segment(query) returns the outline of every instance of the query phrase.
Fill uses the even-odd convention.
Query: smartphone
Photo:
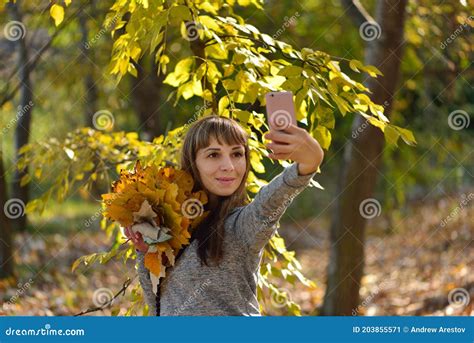
[[[270,92],[265,95],[267,116],[268,123],[271,130],[283,130],[291,124],[297,125],[296,124],[295,105],[294,105],[292,92]]]

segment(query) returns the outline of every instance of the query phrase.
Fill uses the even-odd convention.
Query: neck
[[[220,197],[217,195],[211,193],[208,198],[209,202],[208,201],[209,206],[211,209],[216,207],[219,202]]]

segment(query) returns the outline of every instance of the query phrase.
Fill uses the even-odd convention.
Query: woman
[[[250,159],[247,133],[237,122],[229,118],[211,115],[194,122],[185,136],[181,159],[181,168],[192,174],[195,181],[195,189],[206,189],[209,195],[205,210],[211,210],[209,214],[193,232],[191,243],[180,252],[175,264],[160,281],[157,298],[153,292],[149,274],[144,265],[144,255],[148,248],[139,233],[135,234],[128,228],[126,234],[136,246],[139,277],[149,309],[149,315],[242,315],[251,316],[260,315],[256,293],[259,268],[264,248],[278,227],[278,221],[295,196],[307,187],[323,159],[323,152],[318,142],[303,129],[292,124],[283,131],[270,131],[264,137],[272,142],[265,144],[273,152],[268,155],[271,159],[294,160],[293,164],[287,167],[269,183],[261,188],[253,200],[248,204],[246,182],[250,167]]]

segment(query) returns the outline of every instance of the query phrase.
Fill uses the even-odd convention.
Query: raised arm
[[[306,175],[300,175],[298,171],[298,163],[294,162],[283,170],[280,174],[276,176],[266,185],[261,188],[251,203],[243,207],[238,209],[234,222],[236,233],[249,248],[252,252],[257,253],[264,247],[273,235],[278,227],[278,221],[296,196],[308,186],[316,171]]]

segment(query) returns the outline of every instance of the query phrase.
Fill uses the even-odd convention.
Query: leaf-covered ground
[[[367,233],[365,275],[362,281],[361,294],[362,305],[353,312],[362,315],[474,315],[474,262],[474,208],[472,199],[465,205],[460,204],[463,198],[459,195],[443,198],[428,204],[410,206],[408,211],[397,218],[378,217],[369,222]],[[108,249],[106,235],[97,229],[96,225],[86,226],[83,220],[67,230],[59,229],[74,222],[64,211],[61,216],[52,216],[44,225],[38,222],[36,228],[54,226],[57,230],[33,231],[16,236],[16,257],[19,279],[10,285],[5,280],[0,285],[1,302],[0,315],[72,315],[94,307],[105,298],[109,298],[120,290],[127,279],[136,276],[132,260],[127,264],[111,261],[106,266],[94,265],[72,274],[70,270],[73,261],[79,256]],[[282,225],[280,232],[287,240],[290,249],[295,249],[306,274],[318,284],[317,290],[309,290],[301,285],[282,284],[281,286],[291,292],[291,299],[302,305],[302,314],[309,315],[322,304],[325,288],[325,272],[329,257],[328,220],[318,219],[295,223],[290,219]],[[128,291],[126,296],[119,296],[114,302],[112,307],[122,316],[130,307],[130,295]],[[111,315],[111,309],[107,308],[87,315]],[[286,314],[282,308],[273,308],[269,314]],[[453,289],[460,289],[451,300],[448,296]],[[134,279],[128,290],[138,286],[138,281]]]
[[[386,217],[381,216],[369,222],[367,231],[365,275],[361,287],[361,307],[354,309],[353,314],[366,315],[474,315],[474,193],[468,192],[471,196],[466,199],[461,195],[446,197],[428,204],[409,206],[409,211],[390,221]],[[330,245],[328,231],[329,223],[324,220],[311,220],[304,223],[289,223],[282,230],[282,235],[286,237],[291,249],[296,249],[304,270],[320,287],[314,291],[305,290],[304,287],[288,285],[293,300],[301,304],[304,313],[309,313],[322,304],[325,291],[326,273]]]

